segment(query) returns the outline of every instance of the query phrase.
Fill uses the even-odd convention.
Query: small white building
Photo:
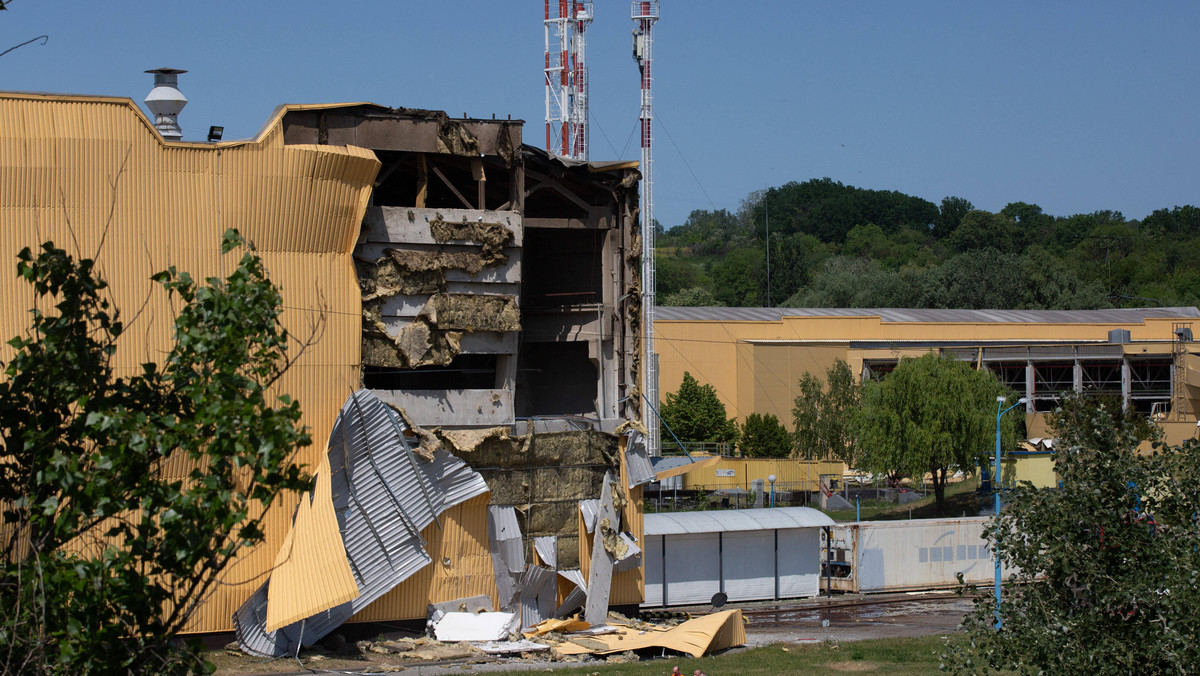
[[[645,514],[644,548],[645,562],[645,606],[687,605],[708,603],[717,592],[724,592],[730,602],[816,596],[819,592],[821,572],[821,530],[836,523],[821,511],[804,507],[781,508]]]

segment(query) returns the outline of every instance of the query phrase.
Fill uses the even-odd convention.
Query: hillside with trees
[[[694,210],[683,224],[661,231],[657,239],[657,294],[659,305],[724,306],[1064,309],[1200,305],[1200,207],[1184,206],[1158,209],[1140,221],[1127,219],[1119,212],[1103,210],[1066,216],[1047,215],[1036,203],[1012,202],[996,213],[977,209],[964,197],[945,197],[940,205],[898,192],[862,189],[825,178],[790,183],[746,196],[737,212]]]

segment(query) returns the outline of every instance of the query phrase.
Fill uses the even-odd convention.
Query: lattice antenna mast
[[[659,404],[657,356],[654,347],[654,314],[656,298],[655,240],[653,212],[654,197],[652,145],[652,28],[659,18],[659,3],[655,0],[634,0],[631,4],[631,16],[636,25],[633,35],[633,55],[639,67],[641,100],[640,119],[641,135],[641,192],[640,219],[642,239],[642,289],[644,365],[643,369],[644,391],[647,401],[643,402],[644,420],[649,432],[649,452],[653,457],[661,454],[660,424],[655,410]]]
[[[545,61],[546,149],[550,152],[578,159],[588,160],[588,72],[586,62],[586,31],[593,18],[593,3],[589,0],[545,0],[544,24],[545,38]]]

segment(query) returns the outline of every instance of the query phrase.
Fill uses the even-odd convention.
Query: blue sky
[[[655,29],[656,215],[666,227],[682,223],[692,209],[735,208],[753,190],[825,176],[856,186],[900,191],[935,201],[954,194],[992,212],[1015,200],[1036,203],[1057,216],[1112,208],[1137,219],[1158,208],[1199,203],[1196,166],[1200,161],[1200,51],[1195,48],[1200,2],[842,2],[661,0],[661,19]],[[119,95],[141,101],[152,85],[146,69],[165,66],[187,69],[179,85],[191,101],[179,119],[187,139],[201,139],[211,124],[224,125],[227,139],[253,135],[279,103],[358,101],[446,110],[452,115],[524,118],[526,143],[544,144],[543,0],[413,2],[405,0],[145,2],[14,0],[0,16],[0,51],[41,33],[50,35],[47,45],[29,45],[0,58],[0,89]],[[637,159],[638,75],[630,50],[629,1],[594,0],[596,18],[589,32],[593,159]]]

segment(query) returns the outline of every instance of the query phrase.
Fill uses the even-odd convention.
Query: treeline
[[[996,213],[976,209],[963,197],[946,197],[940,205],[898,192],[861,189],[824,178],[759,191],[745,198],[737,212],[695,210],[684,223],[657,235],[657,288],[660,305],[697,305],[809,307],[883,307],[997,309],[1092,309],[1110,307],[1200,305],[1200,209],[1190,206],[1159,209],[1141,221],[1126,219],[1120,212],[1104,211],[1062,217],[1045,214],[1038,205],[1015,201]]]

